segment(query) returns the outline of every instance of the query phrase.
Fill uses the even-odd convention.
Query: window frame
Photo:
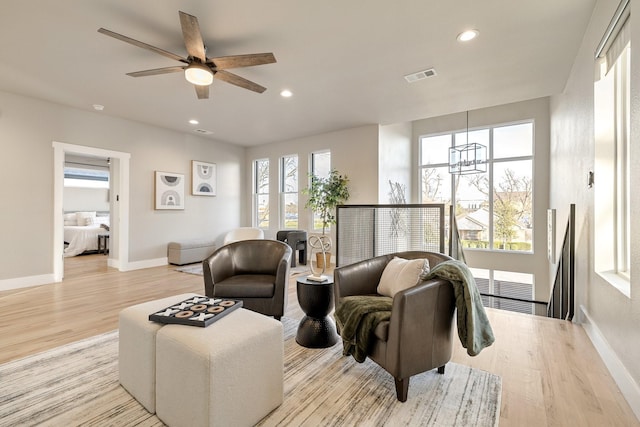
[[[281,225],[282,229],[299,229],[300,224],[299,195],[299,156],[296,154],[282,156],[280,159],[280,197]],[[288,196],[291,196],[294,195],[296,200],[296,207],[295,218],[296,225],[293,227],[287,227],[287,208],[286,203]],[[287,191],[287,180],[288,176],[286,159],[295,159],[295,191]]]
[[[630,21],[627,17],[623,19],[617,33],[611,35],[611,44],[600,55],[596,55],[596,77],[594,85],[595,164],[594,169],[597,180],[595,184],[594,207],[594,269],[597,274],[627,297],[631,297],[630,271],[631,267],[631,214],[630,210],[631,194],[630,143],[631,107],[630,102],[631,72],[630,68],[631,58]]]
[[[253,225],[258,228],[265,229],[269,229],[271,216],[269,198],[269,189],[270,181],[269,177],[270,171],[270,162],[268,158],[263,158],[261,159],[257,159],[253,161]],[[259,211],[261,197],[266,197],[267,203],[267,207],[266,220],[260,218],[260,209]],[[259,164],[266,164],[266,185],[260,185],[259,180],[261,175],[265,175],[260,173],[259,168]],[[266,188],[266,191],[260,191]]]
[[[449,163],[422,163],[424,146],[423,139],[449,135],[449,148],[466,144],[467,140],[460,141],[460,138],[472,133],[488,130],[487,153],[487,174],[489,194],[487,194],[487,202],[489,206],[488,223],[488,248],[465,248],[465,250],[482,251],[498,253],[512,253],[533,254],[535,250],[533,237],[534,231],[535,161],[535,118],[502,123],[498,123],[460,130],[454,130],[425,134],[418,137],[419,162],[418,167],[419,190],[418,198],[421,203],[430,203],[424,200],[423,181],[424,170],[431,168],[448,168]],[[494,217],[495,207],[495,165],[514,162],[519,161],[531,161],[531,226],[530,230],[531,236],[531,250],[511,250],[494,248],[496,240],[496,234]],[[495,148],[494,129],[518,125],[531,124],[531,154],[506,157],[495,158]],[[457,206],[456,185],[460,175],[450,174],[450,191],[448,205]]]
[[[322,150],[314,151],[310,153],[309,162],[310,163],[309,168],[312,176],[318,176],[326,178],[332,169],[332,164],[331,149],[324,149]],[[321,155],[328,155],[329,167],[328,165],[327,175],[320,175],[316,174],[317,166],[316,156],[320,156]],[[311,212],[311,229],[315,232],[322,232],[322,220],[316,212]],[[330,231],[331,229],[330,225],[325,228],[325,232]],[[308,179],[308,187],[310,184],[310,176]],[[320,226],[316,228],[316,224],[320,224]]]

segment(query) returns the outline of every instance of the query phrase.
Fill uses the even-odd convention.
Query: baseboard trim
[[[12,290],[55,283],[56,282],[54,274],[44,274],[46,275],[31,276],[8,279],[0,279],[0,291]],[[155,267],[168,265],[168,260],[167,256],[162,258],[152,259],[126,263],[120,263],[118,259],[108,259],[106,264],[110,267],[117,268],[121,271],[129,271]]]
[[[132,262],[128,262],[126,265],[122,265],[120,271],[129,271],[142,269],[168,265],[168,260],[167,256],[162,258],[151,259],[145,260]]]
[[[615,352],[611,347],[600,330],[597,325],[593,320],[584,306],[580,306],[581,318],[583,319],[582,326],[585,331],[604,362],[611,375],[639,421],[640,421],[640,387],[634,380]]]
[[[10,279],[4,279],[0,280],[0,291],[11,290],[30,287],[43,285],[48,284],[55,282],[53,274],[47,274],[43,275],[22,277]]]

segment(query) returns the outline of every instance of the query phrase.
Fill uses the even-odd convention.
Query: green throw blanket
[[[494,341],[493,332],[482,303],[481,297],[472,274],[467,266],[462,261],[450,260],[439,263],[426,274],[420,277],[421,280],[440,278],[450,281],[454,288],[455,302],[457,310],[457,325],[459,339],[469,355],[476,356],[482,349],[491,345]],[[391,316],[392,298],[377,296],[349,296],[342,298],[335,312],[335,317],[343,342],[343,354],[353,356],[356,361],[362,362],[366,359],[370,338],[379,322],[389,320]]]
[[[439,263],[435,266],[425,275],[420,278],[426,280],[433,278],[439,278],[447,280],[453,284],[456,303],[458,335],[463,347],[467,349],[467,353],[471,356],[476,356],[482,349],[491,345],[495,339],[473,276],[466,264],[456,260],[450,260]]]
[[[352,355],[356,361],[362,363],[366,358],[369,345],[369,339],[379,322],[390,319],[391,315],[392,302],[392,298],[388,297],[374,296],[347,296],[342,299],[335,312],[335,317],[343,342],[343,355],[347,356]]]

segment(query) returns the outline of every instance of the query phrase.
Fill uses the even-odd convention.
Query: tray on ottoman
[[[204,296],[194,296],[171,305],[149,315],[149,320],[161,323],[174,324],[180,324],[194,326],[205,327],[216,321],[231,312],[239,308],[243,305],[241,300],[236,300],[215,298],[211,298]]]

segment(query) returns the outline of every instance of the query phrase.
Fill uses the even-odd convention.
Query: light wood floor
[[[640,426],[631,409],[622,396],[582,328],[569,322],[491,309],[487,310],[497,341],[477,357],[469,357],[456,340],[453,361],[501,375],[503,381],[500,426]],[[175,271],[175,266],[165,266],[122,273],[107,267],[105,255],[90,255],[65,259],[65,281],[59,283],[13,291],[0,292],[0,363],[42,351],[117,328],[117,315],[122,308],[141,302],[186,292],[204,293],[203,277]],[[303,315],[297,303],[294,280],[291,281],[287,316],[298,319]]]

